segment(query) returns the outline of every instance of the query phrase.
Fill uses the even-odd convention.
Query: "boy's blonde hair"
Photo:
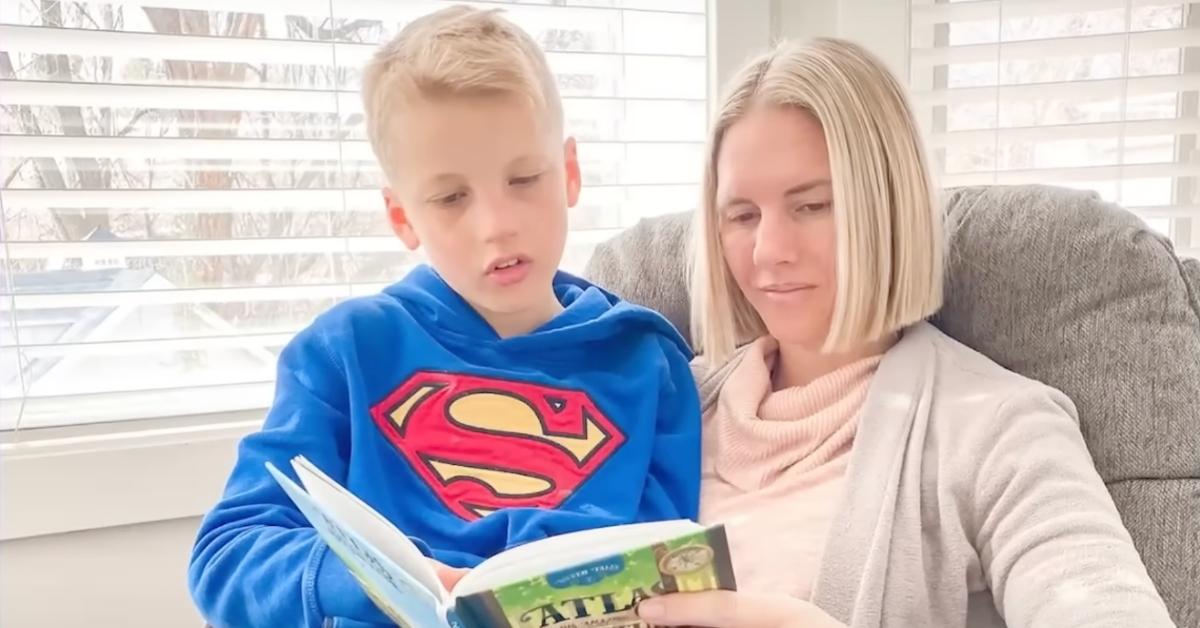
[[[717,160],[725,132],[755,106],[792,107],[815,116],[824,131],[830,164],[837,239],[837,279],[835,307],[823,350],[836,353],[885,336],[934,314],[942,304],[943,232],[921,139],[903,88],[879,59],[857,44],[824,37],[804,44],[785,43],[749,63],[729,84],[712,127],[704,175],[702,209],[697,213],[692,274],[692,325],[697,347],[710,360],[719,361],[733,352],[738,345],[766,333],[765,325],[733,280],[723,256],[716,205]]]
[[[563,114],[555,79],[540,48],[527,33],[500,15],[498,10],[483,10],[465,6],[453,6],[421,17],[406,25],[395,37],[380,48],[365,67],[361,81],[367,133],[376,156],[388,177],[392,177],[393,159],[391,152],[394,119],[405,103],[417,99],[434,100],[461,96],[518,95],[526,98],[547,116],[549,131],[562,136]]]

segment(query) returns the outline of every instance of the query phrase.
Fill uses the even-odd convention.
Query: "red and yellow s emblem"
[[[371,410],[375,422],[448,509],[467,520],[476,520],[500,508],[525,507],[553,508],[559,506],[623,444],[626,438],[586,393],[511,380],[420,370]]]

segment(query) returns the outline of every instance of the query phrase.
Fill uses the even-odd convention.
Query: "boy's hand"
[[[456,568],[450,567],[434,559],[429,559],[441,584],[447,591],[451,590],[458,581],[470,571],[464,568]]]

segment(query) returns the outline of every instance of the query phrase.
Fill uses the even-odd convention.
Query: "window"
[[[417,262],[389,232],[379,198],[380,176],[365,138],[358,95],[359,69],[374,47],[414,17],[451,3],[383,0],[183,0],[63,2],[51,0],[5,0],[0,6],[0,207],[3,212],[3,277],[0,316],[0,430],[261,408],[268,403],[277,353],[296,330],[339,300],[380,290]],[[645,216],[691,208],[698,198],[705,128],[708,66],[706,0],[548,0],[472,4],[501,7],[545,47],[564,99],[568,130],[579,139],[585,186],[579,206],[573,210],[565,269],[580,271],[595,244]]]
[[[1041,183],[1091,189],[1141,215],[1150,226],[1172,237],[1183,255],[1197,255],[1200,243],[1200,21],[1197,3],[1162,0],[911,0],[911,80],[919,118],[926,130],[944,185]]]

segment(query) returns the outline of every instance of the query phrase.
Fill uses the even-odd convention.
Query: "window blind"
[[[910,0],[911,24],[910,80],[919,119],[926,131],[944,186],[1039,183],[1091,189],[1141,215],[1152,227],[1171,237],[1182,254],[1196,256],[1200,253],[1200,115],[1200,3],[1159,0]]]
[[[375,48],[411,19],[453,3],[377,0],[157,0],[110,2],[7,0],[0,4],[0,203],[3,214],[3,283],[0,296],[0,430],[259,408],[269,403],[276,356],[294,332],[337,301],[378,291],[420,261],[390,234],[380,196],[381,177],[366,141],[358,92],[360,68]],[[582,200],[572,212],[564,269],[580,271],[595,244],[645,216],[691,208],[698,198],[706,118],[708,40],[705,0],[550,0],[467,3],[503,10],[544,46],[564,100],[567,130],[577,138],[584,176]]]

